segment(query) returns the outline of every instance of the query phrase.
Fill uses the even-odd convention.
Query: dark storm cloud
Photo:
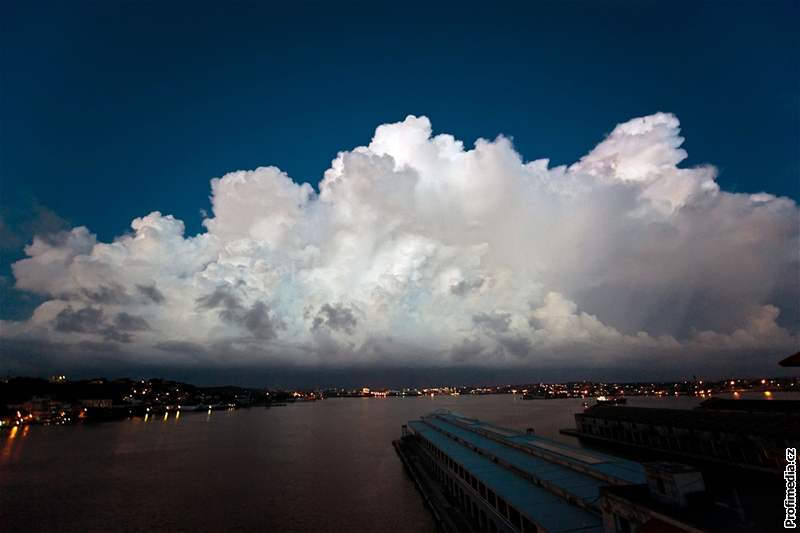
[[[277,337],[277,329],[281,329],[285,326],[280,320],[275,318],[270,315],[269,307],[265,303],[258,301],[250,309],[245,312],[242,317],[245,326],[257,339],[271,339]]]
[[[94,333],[100,330],[104,324],[104,317],[102,309],[91,307],[86,307],[76,311],[72,308],[68,307],[59,312],[54,321],[54,329],[60,332],[67,333]]]
[[[150,329],[150,325],[143,317],[134,315],[124,312],[119,312],[114,319],[114,325],[117,329],[125,331],[142,331]]]
[[[198,310],[208,310],[222,308],[222,313],[229,313],[243,308],[237,296],[224,287],[218,287],[210,294],[197,298],[196,302]]]
[[[528,338],[521,336],[502,336],[497,339],[500,344],[507,353],[517,358],[524,358],[528,356],[532,347],[531,342]]]
[[[99,331],[106,340],[122,343],[130,343],[133,339],[132,335],[124,331],[121,331],[111,326],[108,326]]]
[[[277,330],[285,328],[284,323],[272,314],[268,305],[261,301],[257,301],[249,309],[241,303],[239,297],[224,287],[219,287],[210,294],[197,299],[196,303],[199,310],[219,310],[219,315],[222,320],[237,326],[243,327],[258,339],[267,340],[277,337]]]
[[[137,284],[136,287],[139,292],[154,303],[162,303],[165,301],[165,297],[161,291],[157,288],[155,284],[151,285],[141,285]]]
[[[482,278],[477,278],[470,280],[462,280],[452,285],[450,288],[451,293],[460,296],[464,295],[471,291],[480,289],[483,285],[485,280]]]
[[[494,333],[503,333],[509,330],[511,320],[511,316],[509,313],[497,312],[491,313],[480,313],[472,316],[472,320],[475,325]]]
[[[450,350],[450,357],[453,361],[461,363],[472,361],[477,359],[483,352],[485,348],[482,343],[475,339],[463,339],[462,341],[454,345]]]
[[[129,302],[130,298],[125,289],[121,285],[115,284],[110,285],[104,285],[94,289],[81,289],[81,295],[87,299],[94,303],[108,305],[106,304],[123,305]]]
[[[190,354],[205,355],[207,351],[206,347],[200,344],[188,341],[172,340],[167,340],[155,344],[156,349],[166,352],[180,354]]]
[[[118,313],[111,323],[107,321],[101,308],[87,307],[75,311],[73,308],[69,307],[59,312],[54,321],[54,329],[63,333],[73,333],[96,334],[109,341],[124,343],[130,343],[134,339],[130,332],[149,330],[150,326],[144,318],[124,312]]]
[[[353,334],[358,322],[355,315],[351,309],[340,304],[332,305],[326,302],[320,308],[312,323],[312,330],[316,330],[326,325],[331,330],[344,332],[348,334]]]

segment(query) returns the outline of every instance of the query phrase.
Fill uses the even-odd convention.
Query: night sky
[[[156,211],[184,222],[186,238],[208,232],[202,222],[217,215],[217,233],[235,232],[212,206],[210,180],[234,171],[273,165],[313,190],[280,197],[290,203],[318,196],[323,175],[340,152],[368,145],[378,125],[403,122],[408,114],[429,117],[433,135],[449,133],[471,150],[476,139],[509,138],[522,163],[547,158],[550,168],[577,163],[622,123],[661,112],[677,116],[688,157],[671,165],[686,169],[713,164],[717,187],[725,193],[768,193],[780,198],[769,216],[725,204],[698,221],[676,222],[674,198],[666,224],[696,236],[698,242],[669,244],[688,256],[726,239],[706,231],[711,224],[723,235],[750,235],[714,252],[724,263],[737,256],[744,264],[767,252],[786,257],[784,265],[755,280],[758,264],[720,275],[724,283],[758,288],[735,294],[697,280],[719,270],[713,258],[663,273],[613,299],[615,262],[590,253],[585,271],[551,277],[552,265],[536,266],[541,281],[519,308],[585,311],[622,335],[671,335],[681,344],[706,331],[732,336],[759,323],[778,344],[754,340],[745,350],[772,353],[797,344],[797,206],[800,195],[800,88],[797,2],[719,2],[377,3],[38,2],[6,4],[0,27],[0,284],[0,318],[24,325],[42,302],[57,301],[46,331],[4,324],[0,371],[49,372],[53,346],[70,353],[88,342],[112,343],[114,356],[106,360],[92,347],[89,359],[59,359],[59,365],[93,369],[159,367],[159,355],[197,350],[241,355],[243,345],[280,344],[282,352],[360,353],[355,359],[317,355],[302,365],[399,365],[412,350],[392,326],[371,324],[359,338],[376,305],[351,284],[320,294],[299,284],[301,268],[279,287],[238,274],[205,274],[186,310],[218,316],[223,329],[238,321],[249,326],[236,343],[229,329],[204,342],[162,335],[170,319],[142,311],[135,286],[153,287],[171,303],[167,281],[151,281],[143,271],[128,280],[94,269],[90,275],[60,263],[73,280],[56,289],[31,280],[21,288],[11,268],[36,233],[55,247],[65,244],[59,233],[84,225],[102,243],[132,233],[130,221]],[[581,347],[540,346],[535,336],[522,338],[518,328],[527,320],[499,292],[475,305],[430,358],[438,366],[454,364],[505,367],[537,361],[551,369]],[[452,232],[436,233],[439,223],[410,231],[440,251],[424,253],[428,264],[441,260],[439,270],[408,275],[412,289],[428,296],[433,280],[459,259],[442,259],[445,247],[467,245]],[[501,268],[519,271],[516,260],[497,253],[473,277],[453,278],[453,287],[498,291]],[[264,361],[229,355],[208,356],[195,366],[184,358],[167,360],[178,369],[237,367],[292,364],[265,347]],[[307,243],[339,238],[343,233],[316,208],[307,208],[293,238]],[[251,253],[280,271],[275,232],[257,233],[254,222],[247,236],[270,250]],[[604,246],[629,263],[655,253],[624,241]],[[395,207],[381,202],[402,192],[377,188],[381,201],[357,200],[389,218]],[[497,224],[517,247],[536,246],[538,237]],[[431,303],[409,290],[396,297],[413,314]],[[197,275],[216,260],[204,255],[174,279]],[[602,363],[575,362],[577,368],[626,366],[603,352]],[[132,346],[161,349],[138,363],[128,355]],[[363,271],[374,271],[384,249],[376,245]],[[93,329],[81,321],[93,310],[107,326]],[[669,232],[662,227],[654,234],[631,236],[631,242],[650,242]],[[617,199],[606,207],[612,212],[641,213]],[[691,294],[669,296],[671,284],[692,285]],[[680,316],[661,318],[654,309],[681,307]],[[779,309],[779,335],[770,329],[771,306]],[[666,144],[678,136],[676,125],[664,123]],[[553,212],[549,217],[562,227],[575,217]],[[718,316],[717,306],[739,307],[742,313]],[[305,310],[285,307],[292,298],[310,302]],[[636,354],[669,349],[666,344],[633,349]],[[632,234],[611,223],[603,235]],[[767,360],[743,364],[742,368],[773,368]],[[748,239],[770,246],[736,249]],[[254,297],[242,287],[259,287],[265,296]],[[547,332],[553,325],[540,316],[538,326]],[[52,269],[30,277],[59,277]],[[631,313],[607,309],[631,304]],[[383,152],[401,160],[392,145]],[[373,334],[388,326],[393,335]],[[628,194],[615,190],[603,198]],[[324,326],[332,334],[320,341]]]

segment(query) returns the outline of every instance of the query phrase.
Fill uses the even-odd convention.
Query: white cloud
[[[321,181],[319,194],[272,166],[230,173],[211,182],[213,214],[204,221],[207,232],[186,238],[182,221],[155,212],[131,222],[133,233],[102,244],[83,226],[57,236],[36,238],[13,268],[18,288],[43,294],[48,298],[27,321],[1,323],[6,345],[25,338],[69,345],[103,341],[116,344],[115,357],[144,358],[151,362],[256,364],[311,363],[445,364],[467,362],[480,365],[622,363],[654,353],[729,352],[737,356],[747,350],[787,350],[798,345],[798,208],[792,200],[763,193],[748,195],[720,191],[714,167],[679,168],[685,157],[676,116],[660,113],[620,124],[598,146],[573,166],[549,168],[546,160],[525,162],[507,137],[477,141],[470,150],[450,135],[433,135],[428,118],[410,116],[402,122],[379,126],[370,144],[339,154]],[[777,324],[781,311],[790,326]]]

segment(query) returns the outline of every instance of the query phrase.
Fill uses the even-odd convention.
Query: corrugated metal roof
[[[600,517],[581,508],[571,504],[547,490],[524,479],[443,434],[422,421],[413,421],[408,424],[413,430],[432,443],[443,452],[466,469],[515,509],[549,531],[556,532],[578,531],[588,533],[598,533],[602,531],[602,525]],[[558,476],[562,472],[553,474]]]
[[[555,488],[582,500],[586,504],[597,508],[600,495],[600,487],[610,484],[583,472],[575,471],[569,467],[548,460],[513,448],[491,439],[459,427],[437,418],[426,418],[425,422],[441,430],[446,431],[476,447],[486,454],[493,456],[536,479],[551,485]],[[643,468],[638,483],[646,483]]]
[[[513,436],[503,436],[499,439],[513,445],[530,445],[533,452],[542,451],[544,455],[551,455],[564,462],[570,464],[583,471],[593,470],[599,475],[611,477],[622,482],[634,484],[646,483],[644,469],[641,464],[603,453],[574,447],[548,439],[542,437],[504,430],[513,434]],[[479,421],[451,414],[436,415],[437,419],[451,421],[456,424],[482,429],[496,430],[496,426]]]

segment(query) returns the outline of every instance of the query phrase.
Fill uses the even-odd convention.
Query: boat
[[[623,397],[619,396],[620,397],[613,397],[599,396],[595,398],[597,405],[612,405],[623,404],[627,403],[627,399]]]
[[[532,428],[524,433],[444,411],[437,411],[401,426],[401,438],[393,442],[394,447],[434,515],[441,531],[448,533],[471,531],[501,531],[505,533],[524,533],[542,531],[603,531],[604,517],[615,524],[610,505],[603,506],[599,485],[645,485],[647,481],[644,470],[640,465],[615,457],[568,445],[535,435]],[[593,487],[592,491],[576,491],[574,486]]]
[[[552,397],[551,396],[544,394],[525,393],[524,395],[523,393],[523,400],[540,400],[549,399]]]

